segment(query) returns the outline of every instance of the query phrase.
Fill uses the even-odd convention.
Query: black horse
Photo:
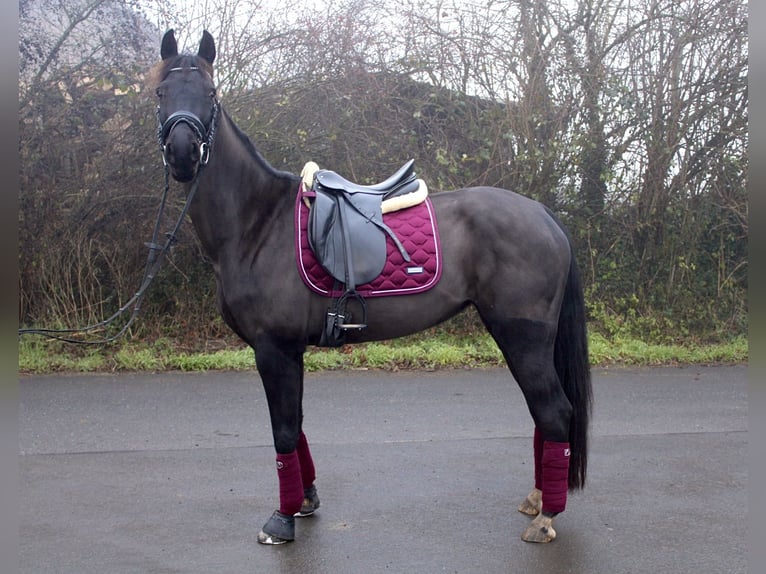
[[[308,345],[318,345],[327,319],[328,299],[307,289],[299,276],[295,253],[295,208],[301,177],[272,168],[218,102],[212,67],[216,53],[213,37],[205,30],[197,54],[179,54],[173,29],[162,37],[161,60],[150,73],[158,98],[159,137],[164,159],[173,177],[192,198],[189,209],[190,219],[215,271],[219,309],[227,325],[255,351],[256,365],[267,395],[277,461],[280,504],[258,535],[260,543],[279,544],[295,539],[295,516],[311,515],[319,506],[313,463],[303,428],[303,355]],[[583,487],[586,475],[588,421],[592,401],[582,286],[568,233],[545,206],[510,191],[484,186],[433,194],[431,202],[439,225],[443,262],[441,278],[429,291],[414,295],[369,298],[366,302],[369,320],[366,328],[347,332],[347,343],[396,338],[426,329],[473,305],[504,357],[527,402],[534,424],[535,486],[518,510],[535,517],[521,537],[526,541],[547,542],[555,537],[551,519],[565,508],[567,491]]]

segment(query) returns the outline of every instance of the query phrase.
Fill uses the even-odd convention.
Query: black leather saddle
[[[329,311],[321,345],[334,346],[342,344],[344,331],[350,329],[363,329],[366,325],[366,306],[362,298],[356,291],[357,286],[370,282],[381,274],[386,262],[386,236],[390,237],[406,262],[410,262],[410,256],[395,233],[384,223],[382,205],[385,200],[415,192],[421,187],[414,172],[414,158],[386,180],[374,185],[358,185],[329,170],[319,170],[314,173],[311,188],[315,195],[310,207],[308,222],[308,240],[318,262],[331,276],[344,285],[344,294]],[[362,319],[357,322],[350,322],[350,316],[346,312],[346,301],[350,298],[356,300],[362,308]]]
[[[389,178],[378,184],[366,186],[356,184],[329,170],[320,170],[315,173],[313,189],[316,195],[310,210],[308,226],[308,238],[311,247],[322,267],[337,280],[343,283],[347,291],[354,291],[357,286],[373,280],[382,272],[386,258],[386,236],[390,237],[406,261],[410,261],[410,256],[394,233],[383,221],[382,206],[383,200],[413,192],[420,187],[414,172],[414,160],[410,160]]]
[[[315,175],[315,182],[329,192],[353,194],[357,193],[378,195],[385,199],[412,192],[419,187],[411,185],[416,181],[414,170],[414,159],[411,159],[385,181],[372,185],[359,185],[344,178],[335,172],[328,170],[318,170]]]

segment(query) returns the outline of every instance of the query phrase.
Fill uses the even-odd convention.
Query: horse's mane
[[[254,160],[265,170],[271,175],[277,178],[295,180],[300,179],[294,174],[289,172],[276,169],[270,164],[258,150],[250,138],[232,119],[226,110],[221,105],[221,113],[225,116],[226,120],[230,125],[234,133]]]

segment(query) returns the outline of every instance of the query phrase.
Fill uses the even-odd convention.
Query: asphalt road
[[[732,574],[747,571],[747,538],[742,521],[747,509],[747,370],[746,366],[595,370],[595,402],[587,489],[570,496],[568,510],[555,521],[558,539],[547,545],[526,544],[519,538],[529,519],[514,509],[532,487],[532,424],[520,392],[506,370],[467,370],[426,373],[349,372],[307,375],[304,405],[306,431],[313,450],[322,506],[315,516],[298,521],[296,542],[275,548],[257,545],[256,534],[277,504],[277,483],[265,395],[255,373],[232,373],[22,377],[19,384],[20,572],[33,573],[379,573],[649,573]]]

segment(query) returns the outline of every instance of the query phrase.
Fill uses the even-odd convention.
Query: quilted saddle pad
[[[365,297],[372,297],[416,294],[426,291],[438,283],[442,270],[442,257],[436,220],[430,198],[418,205],[383,215],[383,220],[394,232],[412,259],[406,262],[390,238],[386,237],[387,260],[382,273],[370,282],[357,286],[356,292]],[[344,293],[343,286],[322,268],[310,247],[307,232],[309,209],[304,201],[302,185],[296,200],[295,215],[295,237],[296,259],[302,280],[314,292],[329,297],[339,297]]]

